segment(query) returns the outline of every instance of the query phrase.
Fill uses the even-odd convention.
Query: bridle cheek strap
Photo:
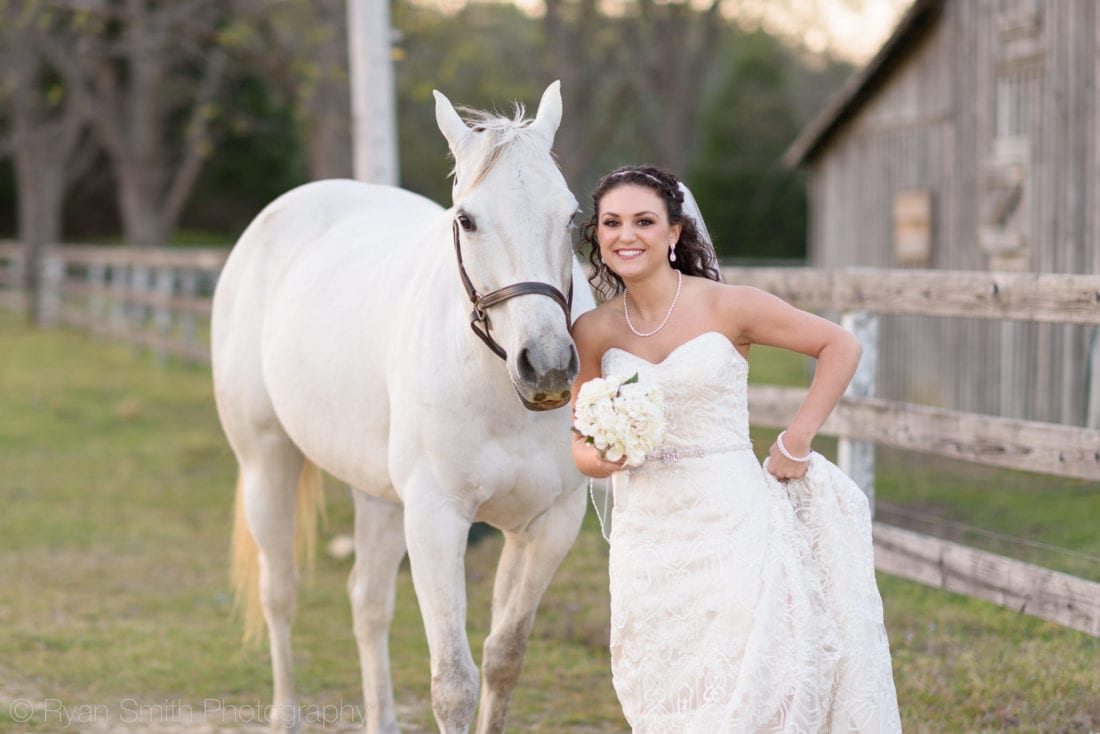
[[[571,306],[573,290],[572,280],[570,281],[568,297],[564,296],[560,290],[548,284],[539,282],[522,282],[502,287],[483,295],[478,293],[467,273],[465,268],[460,245],[459,226],[457,220],[452,223],[453,238],[461,281],[473,305],[470,324],[473,331],[493,352],[503,359],[507,360],[507,353],[490,334],[491,325],[488,313],[488,309],[512,298],[523,295],[542,295],[551,298],[562,308],[565,317],[567,328],[571,327]]]

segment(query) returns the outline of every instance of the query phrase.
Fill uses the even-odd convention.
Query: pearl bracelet
[[[812,450],[804,457],[796,457],[787,450],[783,443],[783,436],[785,435],[785,431],[781,431],[776,440],[777,447],[783,456],[790,460],[801,463],[810,463],[813,454]]]

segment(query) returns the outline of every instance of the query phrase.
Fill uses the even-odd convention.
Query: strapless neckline
[[[724,334],[711,330],[702,333],[685,341],[672,349],[666,357],[657,362],[653,362],[628,350],[617,347],[611,347],[606,350],[604,356],[613,351],[625,354],[653,367],[659,367],[670,361],[673,357],[690,345],[711,336],[718,337],[729,349],[735,358],[748,365],[747,360],[736,348]]]

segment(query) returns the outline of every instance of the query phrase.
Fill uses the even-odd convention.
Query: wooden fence
[[[160,355],[170,355],[190,361],[204,362],[209,360],[208,328],[213,287],[228,254],[228,248],[156,248],[64,246],[48,248],[42,259],[40,307],[43,322],[69,325],[148,348]],[[0,303],[13,307],[21,307],[22,253],[17,243],[0,242]]]
[[[842,322],[862,340],[865,356],[848,392],[822,430],[840,438],[839,463],[867,491],[873,507],[874,448],[876,444],[995,466],[1100,482],[1100,430],[966,413],[875,398],[877,314],[910,314],[1100,325],[1100,276],[897,270],[848,270],[836,272],[780,268],[724,268],[725,281],[756,285],[804,309],[843,312]],[[224,249],[149,250],[61,246],[51,249],[43,259],[42,313],[47,320],[72,325],[191,360],[209,360],[206,331],[213,285],[228,253]],[[873,526],[876,565],[880,570],[932,586],[980,598],[1100,636],[1100,583],[876,521]],[[750,409],[755,425],[783,428],[800,405],[806,390],[753,384],[750,390]],[[0,243],[0,303],[17,304],[21,257],[15,243]]]
[[[898,270],[851,270],[828,272],[803,269],[725,268],[725,281],[755,285],[805,309],[844,312],[843,322],[861,338],[865,354],[850,390],[822,429],[824,433],[840,437],[839,464],[867,491],[873,507],[874,444],[884,445],[988,465],[1100,482],[1100,430],[974,414],[874,398],[878,314],[903,314],[1036,321],[1100,325],[1100,276]],[[873,528],[877,569],[946,590],[973,596],[1100,636],[1100,583],[876,521]],[[783,429],[805,397],[805,390],[755,385],[750,388],[750,410],[754,424]]]

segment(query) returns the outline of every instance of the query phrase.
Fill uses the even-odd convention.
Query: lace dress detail
[[[629,474],[629,502],[615,507],[610,539],[611,653],[614,685],[628,722],[637,734],[703,734],[779,732],[900,732],[900,723],[880,600],[874,577],[868,505],[863,494],[839,469],[815,454],[805,478],[782,485],[761,468],[748,444],[747,363],[723,334],[709,331],[681,345],[661,363],[651,363],[622,349],[609,349],[602,358],[604,374],[639,374],[642,380],[660,384],[665,393],[667,430],[663,449],[684,452],[703,446],[745,447],[667,462],[649,461]]]

